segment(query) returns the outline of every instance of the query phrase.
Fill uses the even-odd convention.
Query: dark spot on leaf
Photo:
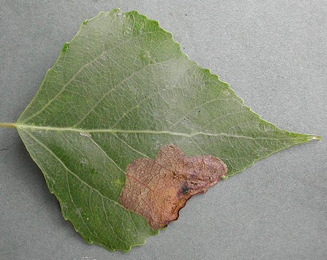
[[[191,188],[187,185],[187,181],[184,186],[182,188],[182,194],[183,194],[187,193],[190,189]]]

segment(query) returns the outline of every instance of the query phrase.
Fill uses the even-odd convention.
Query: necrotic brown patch
[[[180,210],[193,195],[200,193],[205,193],[209,188],[217,183],[227,172],[227,166],[220,158],[209,155],[200,155],[192,157],[187,157],[179,147],[171,144],[162,147],[155,159],[143,158],[137,159],[128,165],[126,173],[127,173],[126,182],[120,198],[122,205],[126,208],[142,215],[147,218],[151,227],[155,229],[165,227],[170,222],[178,219]]]

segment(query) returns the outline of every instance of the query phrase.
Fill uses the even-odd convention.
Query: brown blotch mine
[[[170,222],[178,219],[180,210],[193,195],[200,193],[204,193],[226,175],[228,169],[227,166],[222,160],[217,157],[209,155],[200,155],[191,157],[187,157],[184,153],[178,146],[171,144],[162,147],[155,159],[145,158],[140,158],[129,164],[127,170],[126,183],[122,191],[120,199],[123,206],[128,209],[142,215],[147,218],[151,227],[155,229],[166,227]]]

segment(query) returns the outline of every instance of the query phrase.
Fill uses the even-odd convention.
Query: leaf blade
[[[124,171],[129,163],[140,157],[154,157],[161,146],[173,143],[179,146],[190,156],[200,154],[211,154],[219,157],[225,161],[229,168],[229,176],[241,171],[258,160],[280,150],[319,137],[281,130],[274,125],[264,120],[245,105],[243,100],[237,96],[227,83],[221,82],[218,77],[189,59],[180,49],[180,45],[172,39],[172,35],[161,28],[156,21],[151,20],[136,12],[121,13],[118,9],[101,13],[97,17],[82,24],[81,29],[71,42],[66,44],[55,65],[47,74],[36,96],[17,121],[17,129],[29,152],[44,174],[50,190],[59,199],[64,217],[68,219],[87,241],[98,243],[111,250],[118,249],[129,250],[131,246],[143,244],[147,236],[158,234],[157,230],[151,229],[144,218],[119,206],[119,196],[125,181]],[[92,215],[93,225],[88,227]]]

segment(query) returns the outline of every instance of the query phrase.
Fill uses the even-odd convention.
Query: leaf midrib
[[[116,129],[85,129],[81,128],[63,127],[41,126],[30,125],[22,124],[16,124],[17,128],[27,129],[42,130],[50,131],[67,132],[77,132],[82,134],[85,133],[108,133],[143,134],[155,134],[159,135],[163,134],[175,136],[180,136],[190,138],[201,135],[203,136],[220,137],[242,138],[256,140],[283,140],[298,139],[295,137],[287,137],[283,138],[279,137],[278,138],[268,137],[253,137],[249,136],[232,134],[224,133],[213,133],[201,132],[187,133],[170,131],[162,130],[138,130]],[[314,137],[309,135],[307,140],[314,139]]]

